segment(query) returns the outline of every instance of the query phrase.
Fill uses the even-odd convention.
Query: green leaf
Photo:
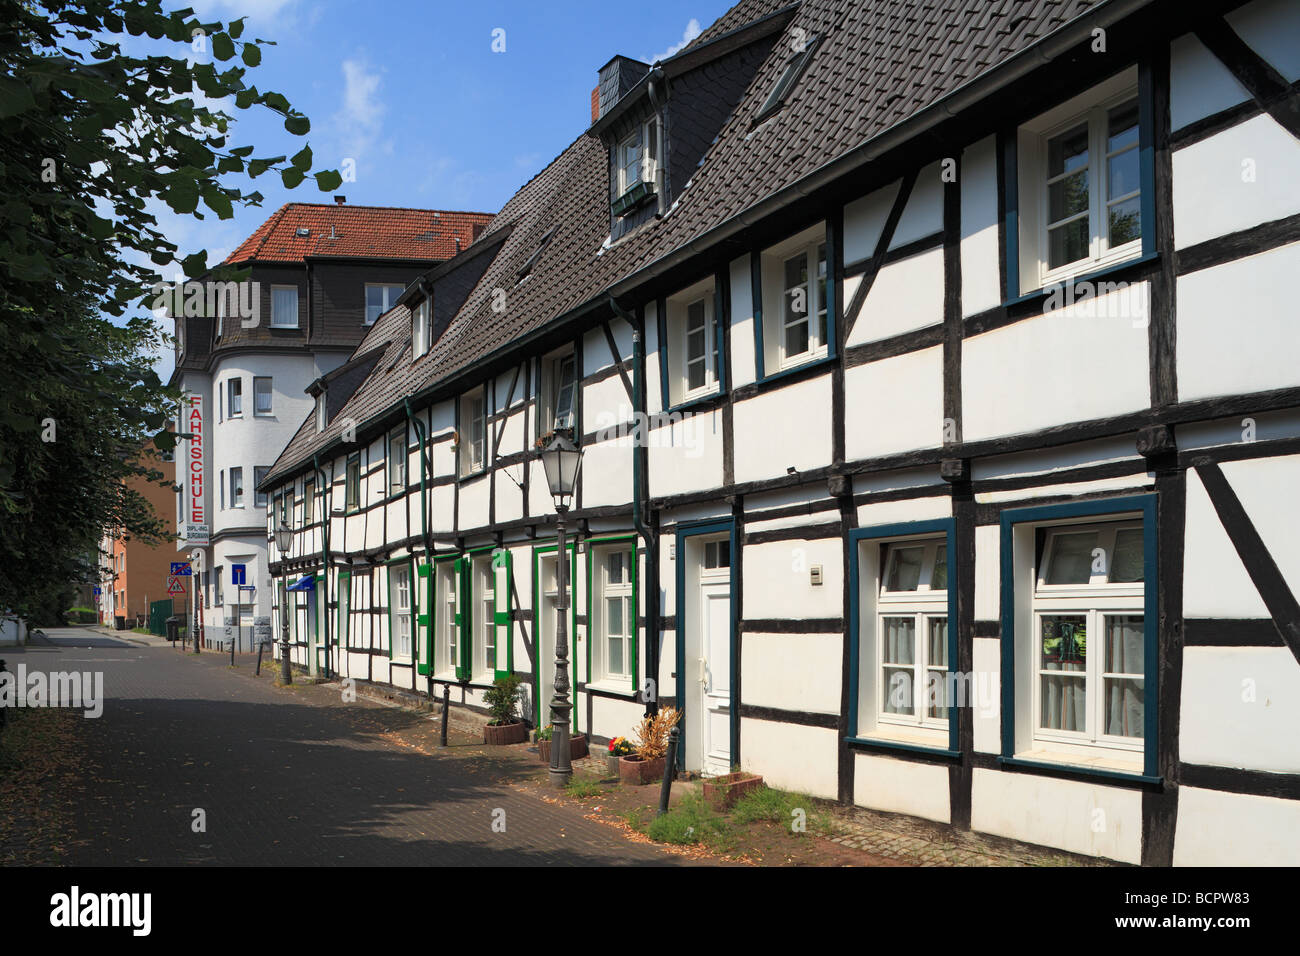
[[[0,118],[6,118],[36,107],[36,103],[30,87],[20,78],[4,76],[0,78]]]
[[[312,152],[309,146],[304,146],[304,148],[292,157],[290,161],[293,166],[305,171],[309,170],[312,164]]]
[[[246,18],[242,17],[231,21],[227,26],[227,33],[233,38],[239,38],[243,32]]]
[[[257,67],[261,61],[261,53],[259,48],[255,44],[248,43],[243,46],[241,53],[241,57],[244,63],[250,67]]]
[[[342,183],[342,178],[338,171],[334,170],[327,170],[316,173],[315,177],[319,190],[325,192],[329,192],[338,188]]]
[[[203,197],[205,204],[217,214],[219,219],[230,219],[233,215],[231,198],[219,187],[213,186],[204,190]]]
[[[285,129],[292,134],[297,135],[304,135],[308,133],[310,129],[310,122],[306,116],[299,114],[294,114],[287,117],[284,122]]]
[[[281,171],[282,180],[285,187],[290,189],[294,188],[302,182],[305,177],[305,172],[297,167],[290,167]]]
[[[218,60],[222,61],[226,61],[232,58],[235,52],[233,42],[227,33],[218,33],[212,36],[212,49],[214,57]]]
[[[206,250],[201,250],[184,257],[181,261],[181,267],[186,276],[192,278],[202,275],[208,271]]]

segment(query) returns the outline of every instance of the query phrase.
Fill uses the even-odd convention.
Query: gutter
[[[321,490],[322,500],[322,548],[321,552],[322,572],[322,612],[324,619],[324,634],[326,678],[332,677],[332,660],[330,640],[330,618],[328,604],[329,572],[329,534],[332,517],[324,473],[319,464],[319,454],[312,456],[317,485]]]
[[[432,470],[428,455],[426,436],[423,422],[413,415],[409,398],[406,398],[404,404],[409,426],[416,432],[420,450],[421,526],[421,534],[429,569],[428,593],[426,599],[430,619],[429,628],[433,626],[434,603],[431,599],[433,592],[433,549],[431,545],[426,486],[426,474]],[[427,693],[431,699],[433,695],[433,662],[431,654],[426,667]],[[412,691],[416,691],[416,681],[418,673],[418,666],[412,666]],[[418,662],[418,641],[414,648],[413,658]],[[414,614],[417,627],[419,614]]]

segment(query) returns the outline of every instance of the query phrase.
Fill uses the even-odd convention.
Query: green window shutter
[[[460,660],[456,662],[456,677],[462,681],[470,677],[472,660],[471,651],[472,634],[470,625],[472,612],[469,592],[470,586],[469,559],[462,556],[456,559],[455,568],[455,583],[457,595],[455,617],[458,636],[459,654]]]
[[[418,660],[417,668],[420,675],[429,675],[433,656],[432,625],[434,606],[432,563],[417,564],[417,587],[423,590],[425,613],[418,614],[416,618],[418,628],[414,643]],[[425,638],[423,655],[419,652],[421,634]]]
[[[351,583],[351,572],[341,572],[338,579],[338,609],[336,643],[340,650],[345,651],[349,644]]]
[[[512,573],[512,554],[509,550],[503,549],[494,554],[492,562],[494,577],[495,675],[499,678],[508,676],[512,672],[513,631],[511,619]]]
[[[385,581],[388,626],[387,658],[391,661],[393,657],[393,650],[395,635],[394,609],[393,570],[394,566],[390,564],[385,567]]]

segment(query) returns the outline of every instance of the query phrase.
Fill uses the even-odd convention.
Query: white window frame
[[[473,557],[471,565],[473,612],[473,632],[478,636],[474,641],[471,681],[492,683],[495,678],[496,663],[495,604],[495,570],[490,553]],[[489,647],[493,653],[490,662],[488,655]]]
[[[634,642],[637,610],[633,585],[634,565],[636,559],[635,542],[627,541],[594,550],[593,558],[596,593],[593,597],[593,609],[595,620],[592,627],[594,642],[592,647],[593,681],[613,689],[627,691],[632,689]],[[619,601],[621,608],[622,620],[621,633],[614,633],[610,626],[609,601]],[[612,671],[610,648],[616,640],[622,647],[622,670]],[[610,562],[616,555],[621,558],[622,572],[620,580],[614,580],[610,572]]]
[[[216,318],[215,337],[219,340],[223,334],[223,322],[225,315],[226,308],[224,291],[219,291],[216,295]]]
[[[615,167],[615,199],[621,197],[640,182],[645,182],[655,187],[659,166],[659,157],[662,151],[662,134],[657,115],[639,124],[636,129],[617,142],[614,153]],[[654,138],[654,152],[646,150],[645,144],[652,134]],[[635,170],[639,178],[633,179],[629,178],[630,170]],[[628,154],[634,150],[638,154],[633,157]]]
[[[1139,219],[1139,237],[1112,248],[1109,243],[1106,207],[1137,197],[1141,208],[1141,172],[1140,145],[1142,110],[1138,95],[1137,71],[1135,66],[1022,125],[1018,131],[1018,157],[1017,161],[1021,294],[1141,256],[1143,245],[1141,232],[1154,226]],[[1083,123],[1088,124],[1089,188],[1089,253],[1085,257],[1051,268],[1048,262],[1048,141]],[[1110,110],[1131,101],[1138,101],[1140,141],[1111,155],[1131,150],[1139,154],[1139,188],[1113,200],[1107,198],[1107,117]]]
[[[407,472],[410,448],[407,427],[404,423],[391,430],[387,438],[387,494],[391,496],[405,492],[408,483]],[[397,455],[394,454],[395,440],[399,446]],[[396,476],[399,480],[395,481]]]
[[[374,324],[380,316],[391,310],[404,290],[404,285],[393,283],[365,283],[363,295],[363,325],[368,327]],[[370,293],[371,289],[382,290],[382,306],[379,312],[371,319]]]
[[[700,573],[702,578],[729,578],[732,561],[734,557],[731,553],[731,543],[729,535],[705,540],[701,542]]]
[[[1032,592],[1024,624],[1030,639],[1026,643],[1023,674],[1028,675],[1028,693],[1023,695],[1029,714],[1033,750],[1132,762],[1136,753],[1140,762],[1146,746],[1145,738],[1108,735],[1103,732],[1105,680],[1111,678],[1142,680],[1145,690],[1145,674],[1112,674],[1105,671],[1105,619],[1109,617],[1135,617],[1145,619],[1145,582],[1108,582],[1113,569],[1114,543],[1119,532],[1136,530],[1142,536],[1143,521],[1118,515],[1101,515],[1094,518],[1037,524],[1046,534],[1041,563],[1031,571]],[[1042,669],[1041,649],[1043,617],[1079,616],[1084,618],[1086,636],[1097,652],[1089,654],[1085,643],[1085,669],[1080,673],[1085,685],[1085,727],[1083,732],[1042,727],[1042,686],[1044,673],[1060,672]],[[1099,534],[1093,564],[1088,584],[1046,584],[1046,575],[1061,537],[1096,530]],[[1152,704],[1144,699],[1144,707]]]
[[[720,366],[722,359],[718,339],[717,291],[715,278],[711,276],[664,299],[668,350],[665,358],[669,371],[669,394],[666,408],[718,393],[720,386]],[[701,306],[703,310],[704,354],[693,358],[690,353],[691,321],[691,308]],[[693,388],[689,385],[691,367],[701,362],[704,368],[704,383]]]
[[[323,431],[327,425],[327,414],[326,393],[322,391],[315,396],[315,420],[317,433]]]
[[[409,562],[405,562],[389,565],[389,583],[390,617],[392,632],[390,636],[390,644],[393,660],[409,661],[413,659],[414,640],[414,610],[411,569]]]
[[[254,479],[255,507],[262,508],[267,507],[268,500],[266,492],[259,489],[258,487],[269,472],[271,466],[255,466],[253,470]]]
[[[935,576],[942,558],[946,577],[947,563],[947,536],[872,540],[871,546],[883,544],[885,549],[876,584],[876,605],[874,617],[875,709],[877,733],[892,728],[941,732],[941,741],[946,744],[949,728],[947,690],[950,685],[947,676],[953,664],[947,660],[949,645],[947,627],[954,626],[948,619],[949,606],[947,584],[941,589],[935,587]],[[885,661],[885,618],[911,618],[913,622],[913,662],[909,665],[899,665]],[[916,590],[891,590],[888,585],[894,563],[903,551],[922,550]],[[912,672],[910,714],[886,711],[885,702],[894,692],[885,670],[897,671],[910,666]],[[944,661],[938,665],[930,658],[930,623],[938,618],[945,621],[943,644]],[[929,713],[931,673],[939,673],[943,717],[935,717]]]
[[[538,438],[556,430],[576,429],[577,359],[574,349],[569,347],[553,353],[541,359],[538,428]],[[568,394],[567,414],[561,415],[559,410],[564,404],[562,400],[566,390]],[[570,375],[566,382],[564,376],[565,365],[570,365]]]
[[[230,495],[230,508],[243,508],[244,493],[243,482],[242,466],[236,466],[229,469]]]
[[[462,431],[459,442],[460,462],[460,476],[464,477],[476,474],[486,469],[487,433],[487,405],[485,388],[481,387],[461,397],[461,421]]]
[[[447,560],[435,565],[437,607],[438,619],[435,623],[435,638],[441,657],[435,667],[435,673],[445,679],[454,679],[459,659],[460,645],[460,635],[456,623],[457,604],[459,599],[458,590],[458,578],[455,560]]]
[[[831,266],[826,224],[822,222],[763,251],[759,257],[762,274],[764,365],[765,376],[821,360],[829,354],[831,327],[827,287]],[[808,349],[797,353],[787,352],[787,330],[801,324],[807,324]],[[804,257],[807,278],[797,286],[786,286],[786,264],[800,256]],[[790,319],[786,303],[793,301],[795,289],[802,289],[804,310],[801,318]]]
[[[253,412],[255,416],[270,416],[274,415],[273,380],[272,376],[254,376],[253,380],[254,384],[253,394],[254,400]],[[267,407],[265,411],[260,410],[258,406],[258,399],[259,393],[258,384],[263,382],[267,385],[264,393],[267,397]]]
[[[242,376],[232,376],[226,380],[227,406],[227,419],[242,418]]]
[[[412,311],[412,352],[413,360],[419,358],[428,353],[431,345],[431,330],[430,317],[431,307],[429,298],[425,298],[418,303]]]
[[[299,329],[300,291],[298,285],[282,284],[272,284],[270,288],[271,310],[270,328]],[[277,321],[276,292],[286,292],[292,291],[294,296],[293,319],[291,323],[283,320]]]

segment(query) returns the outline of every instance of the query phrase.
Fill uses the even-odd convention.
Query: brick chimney
[[[338,205],[342,205],[346,203],[346,195],[335,195],[333,198],[335,203]]]
[[[591,121],[593,124],[599,119],[600,113],[600,106],[599,85],[591,91],[591,101],[590,105],[591,111]]]

